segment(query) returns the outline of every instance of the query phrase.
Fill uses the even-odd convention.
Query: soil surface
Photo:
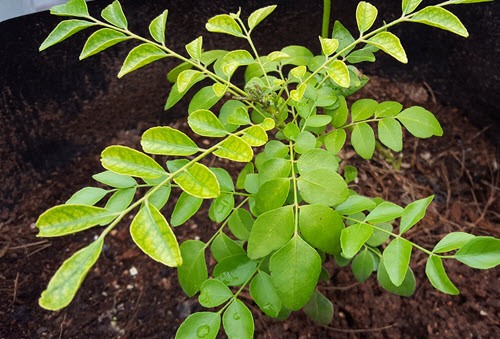
[[[65,238],[37,239],[34,224],[38,215],[51,206],[62,203],[81,187],[94,184],[91,175],[102,170],[99,163],[99,152],[110,143],[137,147],[140,136],[147,127],[167,123],[160,107],[169,88],[156,85],[164,81],[163,64],[119,81],[106,74],[116,74],[120,66],[115,57],[124,57],[124,51],[117,50],[86,64],[87,71],[95,67],[106,73],[90,72],[77,68],[71,74],[54,76],[65,77],[60,91],[51,91],[44,87],[49,71],[20,90],[10,83],[3,94],[8,114],[1,115],[3,128],[0,140],[2,183],[0,214],[0,338],[171,338],[182,321],[191,313],[202,309],[194,298],[186,298],[178,284],[176,271],[151,260],[136,247],[129,236],[127,222],[123,222],[107,237],[103,254],[88,275],[72,303],[60,312],[48,312],[39,307],[37,301],[52,275],[64,260],[99,234],[96,228]],[[395,154],[380,152],[369,162],[363,161],[348,148],[342,155],[344,163],[358,166],[360,180],[352,187],[367,196],[379,196],[402,205],[432,194],[436,195],[424,220],[407,233],[411,240],[429,249],[445,234],[452,231],[463,231],[475,234],[500,236],[499,221],[499,154],[494,140],[487,136],[488,125],[477,128],[462,110],[444,104],[439,92],[444,89],[417,79],[405,83],[374,75],[367,86],[355,97],[368,97],[380,100],[397,100],[408,106],[421,105],[435,113],[441,122],[445,133],[444,137],[421,140],[406,135],[402,160]],[[373,276],[364,284],[356,283],[350,269],[337,267],[331,260],[326,263],[332,279],[318,287],[334,303],[335,315],[329,327],[316,326],[299,310],[284,322],[266,318],[251,301],[247,300],[256,321],[256,337],[269,338],[388,337],[493,338],[500,334],[500,268],[484,271],[471,269],[455,262],[445,263],[449,276],[462,293],[458,296],[448,296],[435,291],[425,277],[425,255],[415,252],[411,266],[417,278],[417,291],[410,299],[394,296],[381,289]],[[206,241],[217,228],[206,218],[208,207],[204,205],[200,213],[185,225],[174,230],[180,242],[197,236]],[[70,58],[77,60],[76,45],[55,50],[57,63]],[[187,130],[183,120],[168,119],[170,125]],[[162,211],[169,216],[175,202],[173,198]],[[19,67],[17,77],[38,70]],[[55,58],[44,54],[39,69],[43,70],[48,58]],[[76,89],[75,83],[81,84],[84,77],[86,86]],[[151,99],[143,100],[144,93],[150,94]],[[59,97],[50,101],[55,92]]]

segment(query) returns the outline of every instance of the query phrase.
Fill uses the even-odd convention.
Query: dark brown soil
[[[81,68],[67,76],[56,103],[50,100],[51,92],[43,88],[49,71],[36,83],[28,83],[23,90],[14,91],[15,83],[5,87],[3,98],[15,98],[5,104],[8,114],[1,114],[0,163],[2,192],[0,198],[0,338],[35,338],[44,337],[75,338],[171,338],[184,318],[201,309],[195,298],[187,299],[178,285],[176,271],[150,260],[131,241],[125,221],[107,237],[104,253],[87,277],[73,302],[61,312],[47,312],[37,305],[38,298],[59,265],[75,251],[91,241],[99,232],[94,229],[72,236],[55,239],[36,238],[35,219],[47,208],[63,202],[79,188],[92,184],[91,175],[100,171],[99,152],[109,144],[117,143],[136,147],[141,134],[146,128],[166,121],[160,112],[167,89],[157,85],[163,82],[162,65],[154,67],[152,72],[139,72],[119,82],[108,74],[115,74],[120,66],[112,54],[86,64],[86,68],[104,67],[105,75],[91,71],[84,82],[93,85],[80,89],[72,84],[86,75]],[[431,194],[437,195],[425,219],[408,233],[411,240],[430,249],[447,232],[463,231],[475,234],[500,236],[498,193],[499,189],[498,150],[483,128],[474,127],[462,110],[442,105],[439,91],[421,81],[399,83],[374,76],[361,95],[379,100],[399,100],[407,106],[421,105],[436,113],[445,131],[445,137],[419,140],[406,136],[401,169],[391,167],[392,154],[377,154],[371,162],[362,161],[348,150],[342,155],[346,163],[356,164],[359,170],[358,190],[363,194],[382,197],[403,205]],[[487,271],[473,270],[455,262],[445,263],[450,276],[461,291],[460,296],[450,296],[439,293],[431,287],[424,274],[425,256],[414,252],[412,265],[419,285],[413,298],[402,298],[383,291],[372,276],[365,284],[357,284],[349,268],[337,268],[331,260],[326,265],[333,278],[318,288],[334,302],[335,316],[330,327],[320,327],[309,321],[303,312],[297,312],[284,322],[266,318],[248,299],[256,324],[256,336],[268,338],[388,337],[493,338],[500,334],[500,268]],[[216,228],[208,219],[206,205],[199,215],[175,231],[180,241],[198,236],[206,241]],[[57,62],[76,57],[70,47],[57,52]],[[162,210],[167,215],[172,211],[173,201]],[[183,121],[171,121],[172,125],[185,129]],[[38,88],[43,95],[30,93],[28,88]],[[37,95],[45,99],[35,102]],[[148,99],[141,99],[146,92]]]

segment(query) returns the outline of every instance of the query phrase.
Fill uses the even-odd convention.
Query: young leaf
[[[299,228],[304,239],[312,246],[328,254],[341,253],[340,240],[340,236],[344,225],[342,219],[338,213],[331,208],[321,205],[305,205],[300,207],[299,220]]]
[[[207,279],[202,285],[200,289],[200,294],[198,298],[199,303],[203,306],[207,308],[217,307],[225,302],[234,295],[229,288],[225,284],[218,280],[214,279]]]
[[[205,251],[205,245],[203,242],[195,240],[187,240],[180,245],[180,248],[183,261],[183,265],[177,268],[179,282],[183,290],[189,298],[197,293],[204,281],[208,279],[208,274],[204,251]]]
[[[433,250],[433,253],[442,253],[451,251],[459,249],[469,241],[475,237],[474,235],[463,232],[453,232],[448,234],[436,244]]]
[[[84,187],[71,196],[71,198],[66,201],[65,204],[69,204],[90,205],[90,206],[94,205],[107,195],[108,191],[101,188],[93,187]]]
[[[209,209],[209,215],[210,219],[218,223],[226,219],[228,215],[232,212],[235,204],[235,201],[233,193],[222,193],[215,199],[214,199]]]
[[[268,137],[266,132],[264,128],[260,125],[254,125],[245,130],[244,134],[240,138],[251,146],[256,147],[257,147],[265,145],[268,140]]]
[[[351,137],[351,141],[352,145],[357,153],[363,158],[367,160],[372,158],[375,148],[375,138],[373,130],[368,123],[363,122],[355,125],[352,131]]]
[[[330,39],[319,36],[320,43],[322,48],[322,52],[325,56],[329,56],[333,54],[337,49],[339,45],[339,41],[335,39]]]
[[[392,150],[396,152],[400,152],[403,146],[402,139],[402,131],[400,123],[394,118],[384,118],[378,122],[378,136],[381,142],[386,146]]]
[[[220,313],[206,312],[198,312],[192,314],[181,324],[176,333],[175,339],[190,339],[195,338],[212,339],[216,339],[220,328],[221,318]]]
[[[190,167],[186,169],[174,178],[174,181],[187,193],[195,197],[198,197],[203,199],[214,198],[218,197],[220,194],[220,187],[216,177],[205,165],[198,163],[193,163]]]
[[[192,98],[189,104],[188,111],[189,115],[190,114],[195,111],[199,110],[204,109],[208,110],[220,100],[225,91],[223,91],[220,95],[215,92],[213,86],[206,86],[199,90]]]
[[[228,134],[224,127],[217,117],[210,111],[205,109],[201,109],[193,112],[188,116],[188,123],[191,129],[196,133],[202,136],[213,137],[223,137]]]
[[[224,312],[222,320],[224,329],[229,339],[245,339],[247,338],[252,339],[254,334],[254,320],[251,312],[245,304],[238,299],[235,299]]]
[[[408,61],[405,51],[402,46],[400,41],[398,37],[393,34],[389,32],[381,32],[370,38],[367,42],[372,45],[382,50],[393,57],[399,61],[403,63],[407,63]]]
[[[254,59],[248,51],[244,50],[235,50],[227,53],[221,60],[221,68],[223,73],[229,78],[230,78],[239,66],[245,65],[249,65],[254,63]]]
[[[64,4],[58,5],[51,8],[49,12],[53,15],[64,16],[90,17],[88,10],[85,0],[71,0]]]
[[[257,262],[249,259],[246,254],[242,253],[227,257],[222,260],[214,267],[213,274],[214,277],[229,286],[240,286],[244,284],[255,272],[257,266]]]
[[[352,271],[355,277],[358,282],[362,282],[366,281],[374,270],[375,264],[375,260],[373,256],[369,250],[366,248],[355,256],[353,260],[351,265]]]
[[[248,19],[248,24],[250,31],[252,30],[262,21],[269,15],[274,11],[277,6],[275,5],[271,5],[273,6],[269,6],[258,9],[252,13],[250,15]]]
[[[241,28],[238,24],[235,19],[234,19],[229,15],[225,14],[221,14],[213,17],[209,19],[206,25],[206,29],[211,32],[222,33],[232,35],[238,37],[244,37]]]
[[[454,14],[447,10],[441,7],[433,6],[428,6],[414,14],[409,21],[422,23],[431,26],[435,27],[452,32],[463,37],[468,37],[469,35],[468,31],[458,18]]]
[[[92,178],[97,181],[106,185],[116,188],[127,188],[132,187],[138,185],[135,179],[129,176],[119,174],[109,171],[105,171],[94,175],[93,174]]]
[[[345,182],[341,176],[333,169],[320,168],[315,170],[309,171],[301,175],[298,180],[298,188],[303,200],[311,204],[317,204],[329,206],[335,206],[345,201],[349,195],[349,191]]]
[[[398,237],[391,241],[389,245],[385,249],[383,253],[383,257],[385,268],[387,272],[392,283],[396,286],[400,286],[405,278],[407,270],[409,266],[412,248],[412,243],[407,240],[403,238]]]
[[[423,0],[403,0],[402,3],[402,11],[404,15],[411,13],[415,10],[422,1]]]
[[[102,28],[91,35],[87,40],[79,57],[80,60],[96,54],[102,51],[123,41],[127,40],[131,38],[123,33],[107,28]]]
[[[240,245],[222,232],[214,239],[211,245],[210,249],[215,260],[219,262],[228,257],[235,255],[242,254],[247,254]]]
[[[163,215],[151,204],[146,203],[139,211],[132,221],[130,228],[130,232],[133,240],[148,256],[157,261],[171,267],[177,267],[182,265],[182,259],[180,249],[175,236]]]
[[[165,170],[153,159],[145,154],[136,150],[123,146],[118,146],[116,145],[107,147],[101,154],[101,162],[104,168],[119,174],[152,179],[160,177],[166,174]]]
[[[401,216],[404,212],[403,208],[393,203],[389,202],[383,202],[378,205],[375,209],[368,214],[364,221],[373,223],[373,224],[385,222],[395,219]]]
[[[378,13],[376,7],[365,1],[358,2],[358,5],[356,11],[356,18],[359,32],[363,33],[369,30],[375,21]]]
[[[159,43],[164,44],[165,42],[165,36],[166,26],[168,15],[168,10],[165,10],[164,12],[154,19],[151,22],[149,26],[149,31],[151,36]]]
[[[426,198],[415,201],[406,206],[403,213],[401,217],[400,230],[401,235],[407,231],[424,217],[427,208],[432,201],[434,197],[433,195]]]
[[[123,29],[127,29],[128,25],[127,20],[124,14],[121,6],[119,1],[115,0],[102,11],[101,15],[105,20],[113,25]]]
[[[297,102],[301,101],[304,95],[307,85],[304,83],[303,83],[300,85],[295,89],[290,92],[290,98]]]
[[[342,251],[342,256],[349,259],[355,256],[364,244],[371,236],[373,233],[373,228],[367,224],[357,223],[342,230],[340,239]]]
[[[318,290],[314,291],[306,305],[302,308],[308,317],[318,324],[327,326],[332,322],[334,313],[333,306],[330,300],[323,295]]]
[[[410,267],[406,272],[405,278],[402,283],[398,286],[394,285],[391,280],[385,268],[384,264],[384,260],[380,260],[379,267],[377,273],[377,279],[381,287],[390,292],[397,295],[409,297],[415,292],[416,287],[416,283],[415,278],[413,272]]]
[[[400,103],[393,101],[386,101],[378,104],[377,106],[374,114],[375,118],[391,118],[397,116],[401,111],[403,107]]]
[[[168,56],[165,52],[156,46],[150,43],[145,43],[136,47],[130,51],[125,60],[119,72],[118,77],[120,78],[129,73],[135,70],[153,62],[159,60]]]
[[[260,271],[252,280],[250,284],[249,290],[252,298],[262,311],[269,317],[276,318],[279,314],[282,308],[282,303],[280,298],[272,282],[271,277],[267,273]]]
[[[421,138],[427,138],[433,136],[443,136],[443,131],[438,121],[432,113],[419,106],[415,106],[406,109],[399,113],[396,117],[405,127],[410,133],[416,137]]]
[[[352,45],[355,41],[355,40],[351,34],[339,21],[335,21],[334,26],[333,32],[332,33],[332,37],[339,41],[339,45],[337,49],[338,52],[342,52],[340,56],[344,56],[348,54],[355,46],[353,46],[347,49],[346,50],[347,46]]]
[[[317,252],[300,237],[296,235],[284,246],[271,256],[269,266],[271,273],[271,279],[284,306],[291,310],[297,310],[303,307],[308,301],[316,286],[321,270],[321,259]]]
[[[241,138],[234,135],[231,135],[222,142],[217,150],[212,153],[220,158],[224,158],[239,162],[248,162],[252,161],[253,157],[253,151],[250,145]]]
[[[45,309],[53,311],[59,310],[65,307],[71,302],[87,274],[98,258],[101,252],[104,240],[101,238],[98,239],[86,247],[78,251],[63,263],[51,279],[46,290],[42,292],[41,296],[39,300],[39,305]]]
[[[324,139],[324,144],[327,151],[334,155],[336,155],[341,151],[344,146],[346,139],[346,133],[344,129],[337,129],[327,134]]]
[[[92,227],[98,225],[104,221],[109,220],[109,218],[119,214],[102,208],[92,206],[80,205],[60,205],[51,208],[43,213],[37,220],[36,225],[39,230],[38,237],[52,237],[65,235],[75,233]]]
[[[349,73],[348,69],[346,65],[343,61],[339,60],[334,60],[327,68],[327,73],[332,80],[337,84],[342,87],[347,88],[350,86],[350,82],[351,82]]]
[[[321,168],[333,170],[337,170],[339,166],[338,162],[332,154],[322,149],[311,149],[300,156],[299,160],[297,162],[297,167],[300,174],[304,174],[311,171]]]
[[[367,197],[355,194],[350,196],[346,201],[336,207],[335,210],[339,213],[343,215],[352,215],[361,212],[365,210],[370,210],[376,207],[376,203],[371,199]]]
[[[290,189],[290,178],[278,178],[276,179],[270,180],[261,185],[255,197],[255,209],[259,214],[282,207],[286,200],[288,196]]]
[[[200,36],[194,40],[186,45],[185,48],[189,55],[195,60],[200,60],[203,50],[202,48],[203,44],[203,38],[204,37]]]
[[[171,216],[171,223],[173,227],[178,226],[184,224],[188,220],[198,211],[201,206],[203,199],[198,197],[195,197],[185,192],[182,192],[177,201]]]
[[[152,154],[185,156],[197,153],[199,150],[198,146],[184,133],[173,128],[163,126],[161,127],[153,127],[144,132],[141,139],[141,144],[145,152]]]
[[[459,291],[452,282],[447,275],[444,268],[441,258],[433,255],[428,258],[425,270],[426,275],[433,286],[440,291],[447,294],[454,295],[458,295]]]
[[[39,51],[42,51],[68,38],[78,32],[86,28],[96,25],[96,24],[88,21],[82,20],[72,19],[70,20],[65,20],[59,23],[55,28],[43,42],[39,47]]]
[[[500,240],[493,237],[485,236],[479,236],[470,240],[461,247],[454,255],[455,259],[465,264],[470,267],[480,269],[488,269],[493,268],[500,264]]]
[[[263,213],[256,219],[251,230],[247,249],[249,258],[256,259],[263,257],[280,248],[288,242],[292,236],[294,231],[294,214],[292,206],[286,206]]]
[[[352,122],[361,121],[365,120],[371,117],[374,113],[378,105],[377,101],[370,99],[360,99],[353,103],[351,108],[351,112]]]

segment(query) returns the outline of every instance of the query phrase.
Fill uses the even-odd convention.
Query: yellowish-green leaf
[[[71,0],[67,2],[67,3],[55,6],[50,9],[50,13],[54,15],[63,16],[89,17],[89,12],[85,0]]]
[[[368,40],[367,42],[372,45],[382,50],[393,57],[399,61],[403,63],[407,63],[408,61],[405,51],[398,37],[393,34],[389,32],[380,32]]]
[[[339,45],[339,41],[335,39],[325,38],[319,36],[320,44],[321,44],[322,52],[325,56],[329,56],[333,54],[337,49]]]
[[[251,13],[248,19],[248,25],[250,30],[252,30],[262,21],[269,15],[274,11],[277,6],[275,5],[271,5],[273,6],[269,6],[261,8]]]
[[[241,138],[234,135],[230,135],[227,139],[224,140],[216,151],[214,151],[214,154],[219,157],[228,159],[239,162],[250,162],[253,158],[253,151],[250,145],[245,141]]]
[[[339,60],[335,60],[328,66],[327,71],[328,74],[332,80],[340,86],[346,88],[350,87],[350,77],[348,69],[346,65],[343,61]]]
[[[205,109],[201,109],[193,112],[189,115],[188,120],[188,124],[193,131],[198,134],[203,136],[212,137],[223,137],[228,133],[218,118],[210,111]]]
[[[200,60],[202,52],[203,39],[202,35],[197,38],[185,46],[186,50],[191,57],[195,60]]]
[[[101,16],[108,22],[118,27],[123,29],[127,29],[128,25],[127,20],[124,14],[121,6],[118,0],[115,0],[102,11]]]
[[[162,44],[166,43],[165,42],[165,34],[166,26],[168,15],[168,10],[165,10],[164,12],[154,19],[152,21],[149,26],[149,31],[151,36],[158,42]]]
[[[342,255],[346,258],[350,258],[354,257],[365,243],[370,238],[373,233],[373,228],[366,224],[361,223],[357,223],[342,230],[340,239],[342,251]]]
[[[186,169],[173,179],[184,191],[193,196],[205,199],[211,198],[215,198],[220,195],[220,188],[219,183],[214,173],[208,169],[205,165],[198,163],[193,163],[190,167]]]
[[[423,108],[418,106],[414,106],[406,109],[399,113],[396,117],[404,126],[411,134],[419,138],[428,138],[432,136],[443,136],[443,130],[439,122],[432,113]]]
[[[305,93],[306,86],[305,82],[297,87],[297,89],[295,89],[290,92],[290,96],[293,100],[298,101],[300,101]]]
[[[411,13],[415,10],[422,1],[423,0],[403,0],[402,3],[402,11],[404,15]]]
[[[130,39],[130,37],[120,32],[108,28],[104,28],[95,32],[88,38],[80,55],[79,59],[81,60],[88,57],[96,54],[108,48],[126,40]]]
[[[231,77],[238,67],[244,65],[249,65],[254,63],[254,59],[248,51],[244,50],[235,50],[226,54],[222,59],[221,63],[221,67],[223,72],[227,77]]]
[[[394,118],[384,118],[378,122],[378,136],[381,142],[386,146],[392,150],[396,152],[400,152],[403,146],[402,141],[402,131],[400,123]]]
[[[351,142],[355,150],[362,158],[366,159],[370,159],[373,155],[375,148],[375,138],[374,133],[371,127],[367,123],[363,122],[355,125],[352,132],[351,137]]]
[[[189,69],[183,71],[178,75],[176,83],[178,92],[182,93],[186,91],[193,85],[204,78],[205,76],[199,71]]]
[[[138,46],[131,50],[127,56],[121,69],[118,75],[119,78],[123,77],[126,74],[155,61],[164,58],[168,56],[165,52],[156,46],[150,43],[145,43]]]
[[[378,13],[376,7],[365,1],[358,2],[356,13],[356,17],[358,28],[361,33],[368,31],[371,27],[375,21]]]
[[[194,154],[198,152],[199,148],[187,135],[180,131],[170,127],[163,126],[161,127],[154,127],[149,129],[142,135],[141,144],[145,152],[152,154],[185,156]]]
[[[409,21],[422,23],[431,26],[435,27],[452,32],[463,37],[468,37],[469,35],[468,31],[459,19],[459,18],[449,11],[441,7],[433,6],[428,6],[414,14]]]
[[[107,147],[101,154],[101,162],[104,168],[116,173],[126,175],[144,178],[148,178],[152,179],[157,178],[166,174],[165,170],[153,159],[145,154],[136,150],[123,146],[118,146],[116,145]]]
[[[209,19],[206,25],[206,29],[211,32],[222,33],[232,35],[238,37],[244,37],[241,28],[238,24],[235,19],[234,19],[229,15],[225,14],[221,14],[213,17]]]
[[[241,137],[241,139],[248,143],[251,146],[256,147],[260,146],[265,145],[268,140],[268,137],[266,132],[262,126],[260,125],[255,125],[248,128]]]
[[[78,32],[86,28],[96,25],[96,24],[88,21],[72,19],[73,20],[65,20],[59,23],[55,28],[44,41],[39,48],[39,51],[42,51],[49,47],[54,45],[68,38]]]

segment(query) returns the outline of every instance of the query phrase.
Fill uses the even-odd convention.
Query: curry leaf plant
[[[446,7],[482,1],[452,0],[421,8],[421,0],[402,0],[402,17],[375,27],[378,11],[371,3],[360,2],[355,13],[359,32],[351,33],[337,20],[330,36],[318,38],[319,56],[302,46],[285,46],[266,55],[259,55],[251,34],[277,6],[260,8],[245,18],[241,12],[217,15],[207,20],[206,29],[210,32],[229,35],[248,42],[248,50],[204,50],[202,35],[185,45],[185,51],[174,51],[168,47],[167,10],[149,24],[150,37],[139,36],[129,31],[126,16],[117,0],[101,11],[101,19],[90,15],[84,0],[73,0],[52,8],[52,14],[70,17],[59,24],[41,45],[41,51],[82,30],[94,29],[84,46],[80,58],[84,59],[127,40],[135,40],[139,44],[129,52],[118,75],[123,76],[154,61],[169,57],[180,61],[167,75],[173,85],[165,105],[166,110],[172,109],[198,83],[187,110],[187,122],[193,133],[209,140],[208,146],[202,146],[182,131],[166,126],[153,127],[143,133],[140,150],[117,145],[106,148],[100,156],[104,171],[95,175],[96,187],[86,187],[75,193],[65,204],[51,208],[41,215],[36,223],[41,237],[63,236],[92,228],[101,233],[94,242],[78,251],[63,263],[40,298],[40,306],[50,310],[59,310],[70,303],[86,275],[99,258],[107,234],[131,215],[130,234],[137,246],[154,260],[178,269],[179,284],[189,297],[198,296],[198,302],[209,310],[190,315],[177,330],[177,338],[216,338],[222,326],[229,338],[251,338],[254,334],[253,315],[240,293],[246,290],[263,313],[272,318],[285,319],[291,312],[302,309],[318,324],[330,324],[334,313],[332,303],[318,289],[318,281],[330,278],[322,264],[329,258],[342,266],[350,264],[356,280],[365,281],[374,273],[381,287],[397,295],[410,296],[415,292],[416,280],[409,265],[413,251],[421,251],[428,257],[425,272],[431,284],[440,291],[453,295],[460,293],[447,275],[443,260],[457,260],[473,268],[488,269],[500,263],[500,239],[457,232],[446,235],[433,249],[425,248],[405,238],[405,234],[423,218],[432,196],[401,206],[377,197],[361,196],[349,184],[356,176],[357,170],[350,165],[341,166],[343,150],[349,142],[361,158],[371,159],[377,142],[398,153],[403,147],[403,130],[418,138],[440,136],[444,133],[436,117],[423,107],[405,107],[393,101],[379,102],[368,97],[348,105],[346,98],[364,86],[368,80],[354,65],[361,62],[373,62],[377,52],[383,51],[404,64],[408,59],[399,38],[389,30],[395,25],[407,22],[426,24],[467,37],[467,29]],[[197,213],[204,200],[210,203],[208,216],[219,228],[208,240],[189,239],[179,244],[174,231]],[[226,159],[241,164],[239,173],[230,172],[218,166],[209,167],[207,159]],[[232,80],[237,71],[244,74],[245,84],[241,87]],[[178,196],[173,211],[164,208],[171,195]],[[211,255],[217,264],[208,268],[206,258]]]

